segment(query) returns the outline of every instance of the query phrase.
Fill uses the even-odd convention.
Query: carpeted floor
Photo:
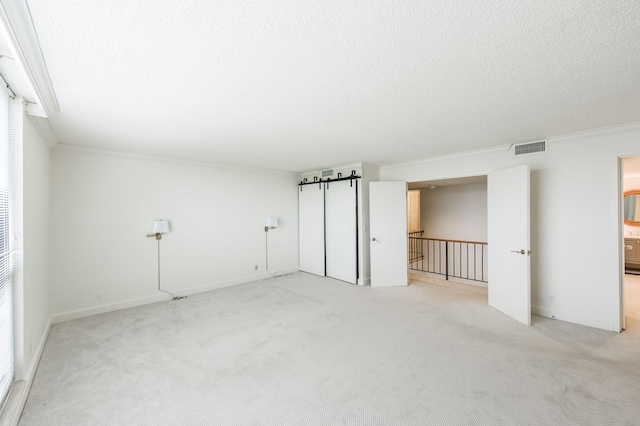
[[[159,303],[54,325],[19,425],[529,425],[640,425],[640,322],[628,321],[629,331],[613,333],[537,317],[530,328],[521,325],[486,305],[486,289],[458,284],[418,281],[406,288],[380,288],[360,287],[303,273],[298,273],[191,296],[182,300]]]

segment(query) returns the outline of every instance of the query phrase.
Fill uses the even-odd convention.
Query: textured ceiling
[[[136,0],[27,0],[61,111],[49,119],[60,143],[80,146],[290,171],[306,171],[359,161],[382,165],[531,140],[578,131],[640,120],[640,2],[634,0],[515,1],[511,0],[391,1],[325,0],[318,1]]]

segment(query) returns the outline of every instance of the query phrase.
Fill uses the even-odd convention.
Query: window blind
[[[12,244],[10,224],[11,214],[10,195],[12,191],[11,184],[10,149],[10,138],[11,132],[10,119],[11,99],[8,93],[0,93],[0,395],[3,405],[14,380],[14,314]]]

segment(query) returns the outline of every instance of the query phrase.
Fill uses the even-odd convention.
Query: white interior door
[[[326,276],[345,281],[353,284],[357,284],[357,209],[356,182],[352,180],[345,180],[326,183],[325,196]]]
[[[407,182],[371,182],[369,186],[370,210],[370,232],[371,286],[408,286],[408,247],[407,224]]]
[[[531,324],[530,254],[530,174],[528,166],[525,165],[489,173],[487,186],[488,196],[488,301],[489,305],[527,325]]]
[[[315,184],[301,185],[299,195],[299,256],[300,270],[322,276],[325,276],[325,233],[324,214],[325,210],[324,191],[324,184],[319,183]]]

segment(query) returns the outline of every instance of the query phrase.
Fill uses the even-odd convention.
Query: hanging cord
[[[283,275],[282,271],[278,270],[277,270],[273,273],[272,274],[269,270],[268,261],[268,232],[269,228],[265,226],[265,265],[267,273],[273,277],[278,277]]]
[[[179,300],[187,297],[185,296],[176,296],[172,293],[168,291],[164,290],[161,289],[160,276],[160,239],[156,234],[156,237],[158,245],[158,290],[165,293],[169,294],[172,296],[173,300]]]

